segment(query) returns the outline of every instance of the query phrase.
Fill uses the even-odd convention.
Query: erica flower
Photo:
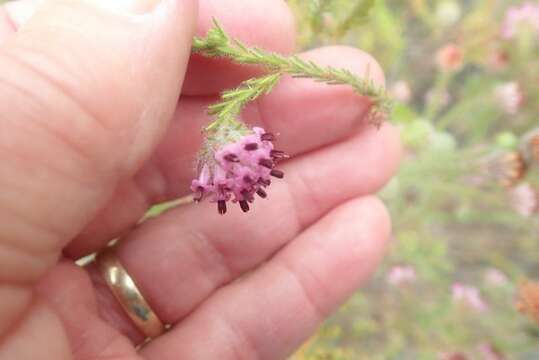
[[[217,203],[219,214],[225,214],[227,210],[227,202],[231,201],[238,204],[245,213],[249,210],[249,203],[254,202],[255,194],[265,199],[267,195],[264,189],[271,184],[271,177],[283,178],[284,173],[274,167],[279,160],[289,157],[285,153],[279,150],[275,150],[272,142],[275,138],[273,134],[265,132],[262,128],[256,127],[251,130],[241,124],[239,126],[218,130],[215,134],[209,137],[204,147],[199,164],[199,177],[192,182],[191,189],[195,194],[195,201],[200,201],[205,198]]]
[[[525,28],[529,29],[539,35],[539,5],[529,2],[527,2],[521,5],[509,8],[506,14],[502,27],[502,36],[507,39],[512,38],[520,31]]]
[[[486,342],[485,343],[479,344],[477,348],[482,360],[503,360],[505,359],[504,355],[491,344]]]
[[[502,110],[508,114],[513,115],[517,113],[524,102],[524,96],[519,84],[516,82],[509,82],[497,86],[495,89],[495,97],[496,101],[500,104]]]
[[[539,283],[530,282],[526,282],[521,284],[519,290],[519,297],[517,305],[517,309],[522,313],[528,316],[533,320],[539,323]]]
[[[439,49],[436,54],[436,62],[441,71],[448,72],[459,70],[463,64],[464,56],[462,50],[456,45],[450,43]]]
[[[391,86],[389,91],[390,93],[394,98],[396,100],[402,103],[407,103],[411,100],[412,96],[412,93],[409,85],[406,81],[402,80],[395,83]]]
[[[466,354],[461,352],[443,352],[445,353],[440,353],[438,357],[439,360],[468,360],[468,358]]]
[[[417,275],[414,268],[410,266],[394,266],[389,272],[386,278],[387,284],[398,286],[413,282],[417,279]]]
[[[539,128],[534,128],[525,134],[522,138],[519,148],[520,153],[521,153],[523,158],[529,166],[533,165],[537,165],[539,161]]]
[[[508,66],[510,59],[510,55],[505,51],[498,49],[492,49],[488,57],[487,62],[488,67],[493,71],[498,71],[503,70]]]
[[[539,195],[535,189],[531,185],[527,183],[523,183],[513,188],[509,192],[509,202],[511,206],[516,212],[522,216],[529,217],[535,213],[539,208]]]
[[[488,285],[496,287],[504,286],[509,283],[509,281],[507,277],[504,273],[499,270],[495,268],[488,268],[485,272],[484,277],[485,283]]]
[[[455,283],[452,287],[452,295],[453,301],[464,304],[470,308],[479,312],[483,312],[487,310],[488,306],[487,305],[480,296],[479,289],[471,286],[467,286],[459,283]]]
[[[502,186],[508,188],[515,186],[518,182],[524,178],[527,172],[528,167],[524,158],[520,152],[516,151],[501,153],[493,153],[484,159],[484,163],[485,171],[489,178],[498,183]]]

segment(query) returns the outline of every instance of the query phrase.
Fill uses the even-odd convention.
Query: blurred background
[[[391,120],[402,129],[405,157],[399,174],[383,191],[382,196],[391,210],[394,222],[394,236],[389,256],[369,286],[356,294],[293,359],[539,359],[539,286],[532,281],[539,280],[539,178],[534,173],[539,164],[539,2],[498,0],[288,0],[296,12],[302,49],[331,44],[349,44],[371,52],[387,72],[387,86],[397,101]]]

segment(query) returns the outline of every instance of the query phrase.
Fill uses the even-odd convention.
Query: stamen
[[[254,197],[252,196],[251,192],[247,190],[243,190],[241,193],[243,197],[243,200],[250,202],[252,202],[254,201]]]
[[[267,197],[267,193],[261,188],[259,188],[256,192],[261,198],[265,198]]]
[[[251,184],[253,183],[253,179],[248,175],[246,175],[243,177],[243,181],[246,183]]]
[[[230,153],[223,157],[227,161],[236,163],[240,161],[238,156],[235,154]]]
[[[265,133],[261,135],[261,140],[264,141],[274,141],[275,139],[275,135],[271,133]]]
[[[279,150],[271,150],[270,155],[272,158],[277,159],[287,159],[291,157],[283,151]]]
[[[204,188],[202,186],[198,186],[194,195],[193,200],[196,202],[200,202],[202,199],[204,195]]]
[[[243,200],[239,202],[241,208],[243,212],[248,212],[250,208],[248,202],[244,200]]]
[[[273,169],[274,165],[273,161],[269,159],[260,159],[258,164],[269,169]]]
[[[258,144],[256,143],[249,143],[245,145],[244,148],[247,151],[254,151],[258,149]]]
[[[277,178],[282,179],[284,176],[284,172],[283,172],[280,170],[274,169],[269,173],[273,176]]]
[[[224,200],[218,200],[218,210],[219,214],[223,215],[226,214],[227,210],[226,201]]]

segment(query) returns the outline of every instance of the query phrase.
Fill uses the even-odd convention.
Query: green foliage
[[[514,210],[514,206],[527,199],[514,200],[513,189],[500,187],[485,166],[487,159],[498,159],[500,154],[521,149],[525,144],[524,134],[536,127],[539,110],[539,44],[537,38],[524,31],[509,40],[500,36],[504,16],[510,6],[520,5],[522,1],[484,0],[414,0],[410,1],[384,0],[374,1],[367,21],[360,15],[357,22],[346,20],[354,8],[366,3],[358,0],[329,0],[325,1],[289,0],[298,17],[299,38],[303,48],[335,44],[348,44],[372,53],[387,71],[387,81],[390,92],[399,96],[396,84],[404,82],[410,87],[409,94],[400,94],[402,101],[394,106],[391,116],[392,122],[400,128],[404,149],[403,161],[399,174],[381,193],[392,214],[394,233],[389,255],[373,281],[350,300],[293,359],[438,359],[443,353],[460,352],[472,359],[488,359],[483,352],[485,343],[508,359],[539,359],[539,330],[531,321],[516,311],[514,304],[519,280],[539,278],[539,242],[537,238],[538,212],[525,217]],[[475,287],[488,309],[481,312],[452,299],[452,286],[455,282]],[[463,53],[462,65],[448,72],[437,65],[437,50],[448,44],[455,44]],[[498,94],[500,85],[517,83],[524,99],[512,110],[507,108]],[[397,266],[414,268],[416,279],[398,286],[388,282],[392,271]],[[536,164],[529,164],[527,175],[520,181],[538,189],[539,183]],[[344,33],[335,30],[352,24]],[[497,284],[494,272],[502,276]]]

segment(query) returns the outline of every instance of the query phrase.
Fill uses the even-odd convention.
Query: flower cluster
[[[517,309],[522,313],[529,316],[533,320],[539,323],[539,283],[533,282],[526,282],[521,284],[519,288],[519,297],[517,305]]]
[[[394,266],[389,272],[386,278],[386,280],[390,285],[399,286],[414,282],[417,278],[416,272],[414,268],[410,266]]]
[[[273,144],[275,136],[261,128],[256,127],[251,130],[247,130],[232,135],[233,141],[215,144],[209,143],[207,154],[201,158],[199,177],[192,182],[191,188],[195,195],[195,201],[200,201],[204,198],[209,198],[211,202],[216,202],[219,214],[225,214],[227,210],[227,202],[231,201],[238,204],[245,213],[250,209],[249,204],[253,202],[256,194],[265,199],[267,195],[264,189],[271,184],[271,177],[283,178],[284,172],[275,168],[277,162],[288,157],[283,151],[275,150]]]
[[[436,54],[436,62],[440,70],[444,72],[450,72],[459,70],[463,66],[464,60],[464,55],[462,50],[457,44],[449,43],[438,50]]]
[[[502,28],[502,36],[508,39],[514,37],[523,27],[527,27],[539,35],[539,5],[529,2],[527,2],[517,7],[511,7],[506,14]]]
[[[476,287],[464,285],[460,283],[455,283],[452,287],[452,296],[454,301],[460,303],[464,304],[470,308],[478,312],[483,312],[488,309],[488,305],[484,301],[480,295],[479,291]]]
[[[518,113],[520,108],[524,102],[524,96],[519,84],[516,82],[509,82],[496,86],[494,94],[495,94],[495,98],[500,105],[502,110],[509,115],[514,115]]]

